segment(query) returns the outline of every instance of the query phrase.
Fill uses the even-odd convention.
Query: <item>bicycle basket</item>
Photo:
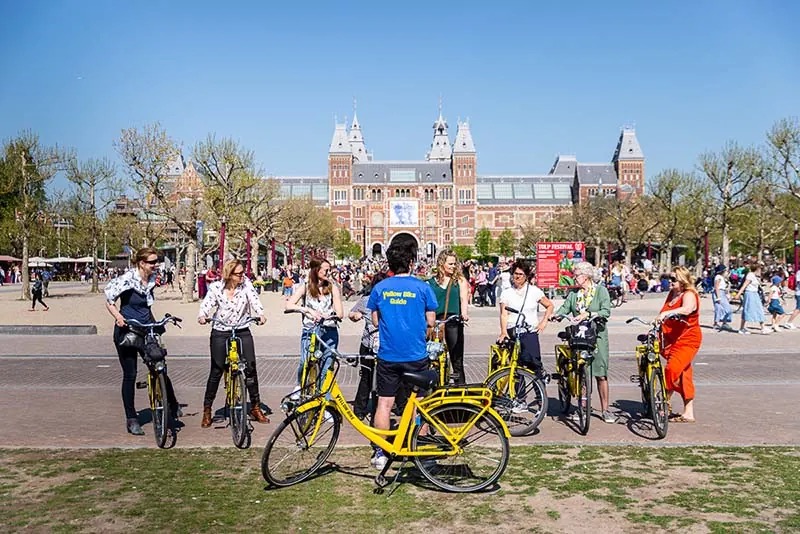
[[[154,362],[163,360],[166,355],[166,350],[161,346],[157,337],[153,336],[149,336],[145,341],[144,346],[144,358],[148,361]]]
[[[590,321],[581,321],[579,324],[567,326],[565,330],[569,336],[568,343],[571,349],[587,350],[592,351],[596,348],[597,340],[597,329],[594,323]]]

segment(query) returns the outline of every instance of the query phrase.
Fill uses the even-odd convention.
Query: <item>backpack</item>
[[[787,285],[788,289],[792,290],[796,290],[796,282],[797,278],[796,275],[794,276],[789,276],[787,281]]]

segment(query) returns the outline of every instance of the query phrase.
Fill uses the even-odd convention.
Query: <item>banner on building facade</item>
[[[573,266],[585,259],[585,244],[581,242],[541,242],[536,245],[537,274],[536,272],[537,285],[544,288],[571,287],[576,285],[572,272]]]
[[[419,206],[417,201],[409,200],[394,199],[389,201],[389,226],[394,227],[419,227]]]

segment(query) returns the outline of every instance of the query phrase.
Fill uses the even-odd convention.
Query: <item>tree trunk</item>
[[[98,267],[97,249],[98,247],[98,234],[96,226],[96,218],[92,225],[92,250],[93,264],[92,283],[90,292],[94,294],[99,292]]]
[[[722,230],[722,248],[721,252],[722,256],[722,262],[726,267],[726,268],[730,266],[729,256],[730,242],[729,231],[727,222],[723,222],[721,230]]]
[[[21,266],[22,284],[20,300],[30,300],[30,280],[28,264],[29,266],[29,241],[27,229],[23,227],[22,236],[22,262]]]
[[[259,249],[258,240],[255,236],[255,234],[251,235],[250,254],[250,268],[254,278],[259,274],[258,265]]]
[[[631,267],[632,257],[632,252],[631,248],[626,246],[625,253],[625,265],[629,268]]]
[[[184,285],[182,297],[182,303],[194,302],[194,290],[195,266],[196,246],[194,240],[190,236],[186,251],[186,271],[184,281]]]

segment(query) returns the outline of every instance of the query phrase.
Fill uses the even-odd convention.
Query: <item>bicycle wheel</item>
[[[249,426],[247,408],[247,390],[245,386],[245,380],[244,373],[240,371],[233,375],[229,383],[230,391],[227,396],[229,404],[227,407],[233,442],[236,447],[241,449],[246,448],[245,445],[249,432]]]
[[[488,377],[483,385],[493,392],[493,407],[506,423],[512,436],[522,436],[532,433],[540,424],[547,412],[548,400],[544,384],[531,372],[525,368],[517,367],[512,376],[511,368],[502,368]],[[513,388],[515,395],[511,394]]]
[[[645,354],[642,357],[642,361],[641,365],[645,368],[640,369],[640,386],[642,402],[642,416],[647,417],[650,415],[650,385],[648,379],[648,374],[646,370],[646,359],[649,355]]]
[[[279,425],[270,437],[263,452],[261,464],[262,475],[267,482],[274,486],[283,487],[298,483],[306,479],[319,469],[332,452],[338,439],[341,421],[338,412],[328,407],[323,414],[320,406],[303,413],[294,412]]]
[[[318,383],[320,366],[320,360],[310,357],[306,360],[305,381],[300,385],[301,389],[301,398],[304,400],[311,398],[317,394],[319,387]]]
[[[429,423],[427,435],[420,435],[422,425],[415,426],[411,438],[410,451],[431,451],[431,456],[413,456],[416,466],[426,479],[443,490],[454,492],[473,492],[482,490],[495,483],[503,473],[507,466],[509,455],[509,442],[504,434],[501,421],[487,411],[481,414],[479,408],[468,404],[450,404],[434,408],[428,416],[422,417],[429,422],[434,420],[454,431],[462,431],[464,426],[468,425],[469,429],[457,445],[462,449],[459,454],[451,456],[439,456],[435,453],[445,453],[453,450],[452,445]]]
[[[562,414],[568,414],[571,403],[571,393],[565,364],[562,362],[558,370],[558,385],[557,383],[559,400]]]
[[[591,416],[591,400],[592,394],[591,369],[585,364],[581,364],[578,370],[578,385],[580,392],[580,396],[577,400],[577,408],[576,412],[578,417],[578,429],[582,435],[586,435],[589,429]]]
[[[170,409],[167,390],[165,373],[157,373],[152,382],[153,386],[152,418],[154,433],[156,444],[159,448],[168,448],[168,439],[171,432],[170,426]]]
[[[664,384],[662,370],[660,366],[653,369],[649,382],[650,414],[653,421],[656,432],[659,438],[665,438],[668,429],[669,411]]]

